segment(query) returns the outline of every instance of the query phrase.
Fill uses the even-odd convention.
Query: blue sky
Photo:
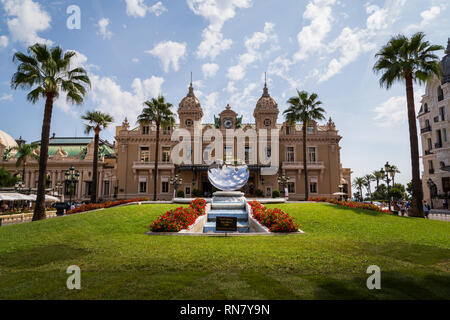
[[[299,89],[317,93],[343,137],[341,144],[341,160],[344,166],[352,168],[355,177],[380,168],[387,161],[396,164],[402,172],[396,179],[404,184],[410,180],[410,157],[404,86],[400,83],[388,91],[379,87],[378,78],[372,71],[376,51],[394,34],[401,33],[408,35],[423,30],[432,43],[446,45],[450,27],[448,0],[374,0],[370,1],[332,0],[264,0],[76,0],[68,1],[0,0],[0,129],[17,138],[21,136],[29,141],[39,139],[42,122],[43,102],[33,105],[26,101],[26,92],[10,90],[9,81],[15,69],[12,59],[14,51],[25,51],[27,46],[38,41],[61,45],[64,49],[78,51],[77,63],[88,68],[93,85],[85,104],[81,107],[68,105],[63,98],[56,102],[51,131],[60,136],[84,136],[81,116],[86,110],[97,109],[111,113],[119,125],[126,115],[133,124],[144,100],[161,93],[176,107],[186,94],[192,70],[196,95],[200,99],[205,114],[204,121],[209,121],[229,103],[235,111],[244,115],[244,122],[252,122],[253,109],[262,92],[264,72],[268,72],[270,93],[278,103],[281,112],[286,108],[286,100]],[[67,28],[67,7],[77,4],[81,13],[81,26],[79,30]],[[114,132],[112,127],[103,136],[113,141]],[[416,86],[417,105],[424,88]]]

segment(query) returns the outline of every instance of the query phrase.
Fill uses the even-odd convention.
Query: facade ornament
[[[122,124],[122,129],[124,130],[128,130],[130,126],[128,121],[126,116]]]

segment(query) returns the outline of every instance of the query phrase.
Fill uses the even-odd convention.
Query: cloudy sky
[[[74,1],[0,0],[0,128],[17,139],[20,135],[28,141],[39,140],[44,102],[32,105],[26,101],[26,92],[10,90],[9,80],[16,69],[11,59],[14,51],[25,51],[28,45],[39,42],[55,45],[78,52],[76,63],[85,66],[89,71],[93,86],[83,107],[69,106],[63,98],[56,102],[51,131],[60,136],[84,136],[80,115],[91,108],[112,113],[118,125],[126,115],[133,124],[145,100],[162,92],[175,107],[186,94],[192,70],[196,95],[200,100],[208,123],[228,103],[248,122],[252,122],[253,109],[262,92],[264,72],[268,73],[270,94],[277,100],[281,112],[286,108],[286,100],[299,89],[317,93],[342,135],[341,159],[344,166],[352,168],[356,176],[378,169],[388,160],[402,170],[397,181],[405,183],[410,180],[409,139],[406,119],[405,90],[401,83],[388,91],[379,87],[377,75],[372,72],[375,52],[394,34],[401,33],[409,35],[420,30],[425,32],[432,43],[446,45],[450,32],[448,0],[375,0],[367,1],[341,0],[145,0],[80,0]],[[81,11],[80,29],[72,29],[77,22],[70,17],[78,11],[70,6],[75,4]],[[103,134],[112,142],[114,133],[112,128]],[[417,103],[425,88],[416,86]]]

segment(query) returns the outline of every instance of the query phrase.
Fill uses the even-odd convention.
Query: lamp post
[[[435,191],[435,184],[431,178],[430,177],[427,181],[427,184],[429,188],[430,196],[431,209],[433,209],[433,198],[436,196]]]
[[[386,164],[385,163],[384,168],[381,169],[380,172],[382,176],[382,180],[386,181],[387,185],[387,192],[389,207],[389,211],[391,211],[391,207],[390,190],[390,184],[391,180],[390,177],[393,178],[395,177],[395,172],[389,164],[387,161]]]
[[[55,196],[55,191],[56,189],[56,194],[59,198],[60,197],[61,202],[63,202],[63,195],[64,197],[62,190],[63,190],[63,186],[62,182],[57,182],[53,190],[54,190],[53,192],[53,196]]]
[[[177,191],[178,187],[179,186],[181,185],[183,181],[182,178],[179,177],[179,174],[174,175],[176,176],[170,178],[170,183],[173,185],[174,189],[174,194],[173,198],[177,197],[176,196]]]
[[[288,193],[286,189],[286,186],[289,180],[289,178],[284,174],[282,174],[278,176],[278,184],[281,184],[286,198],[288,198]]]
[[[74,192],[74,188],[76,183],[77,182],[80,175],[79,171],[77,170],[72,166],[70,169],[65,172],[65,180],[69,186],[70,190],[70,204],[72,204],[72,196]]]

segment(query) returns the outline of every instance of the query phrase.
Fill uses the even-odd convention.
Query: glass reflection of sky
[[[224,191],[233,191],[238,190],[244,186],[247,182],[249,178],[249,170],[246,165],[238,166],[223,165],[218,167],[210,167],[208,171],[208,178],[212,185],[218,189]]]

